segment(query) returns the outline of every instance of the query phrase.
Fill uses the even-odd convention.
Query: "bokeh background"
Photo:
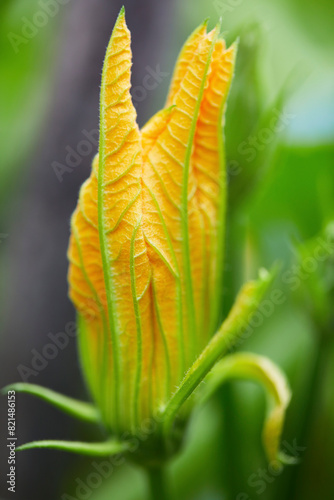
[[[0,168],[1,386],[24,378],[77,398],[88,398],[80,373],[75,338],[52,359],[42,362],[39,355],[50,341],[50,333],[63,332],[75,314],[67,297],[66,252],[69,234],[69,218],[75,206],[79,187],[88,174],[96,147],[94,139],[98,124],[98,98],[103,55],[121,4],[125,4],[134,57],[132,90],[140,125],[163,104],[177,53],[189,33],[208,15],[212,27],[221,16],[224,35],[229,43],[239,37],[239,55],[226,117],[226,148],[229,176],[229,196],[225,286],[222,315],[226,313],[240,285],[256,274],[259,267],[281,262],[275,285],[285,298],[239,348],[267,355],[285,369],[294,393],[283,434],[284,448],[300,457],[300,464],[278,472],[265,458],[260,437],[265,411],[263,390],[247,382],[232,382],[194,415],[185,440],[184,453],[172,462],[169,472],[174,499],[213,500],[309,500],[334,498],[334,310],[333,224],[334,216],[334,6],[331,0],[123,0],[2,0],[0,6],[0,99],[1,155]],[[35,500],[55,499],[136,500],[148,498],[146,479],[141,470],[128,463],[117,466],[105,481],[92,482],[89,475],[95,471],[94,460],[55,451],[29,451],[17,455],[17,493],[8,493],[6,483],[6,398],[1,398],[1,443],[0,486],[2,499]],[[99,440],[103,434],[87,425],[77,423],[32,397],[19,395],[17,406],[18,439],[20,443],[37,439]],[[156,70],[156,88],[145,88],[145,75]],[[317,259],[320,244],[326,258]]]

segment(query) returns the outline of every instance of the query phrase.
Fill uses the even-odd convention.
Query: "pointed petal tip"
[[[240,36],[238,36],[232,44],[232,46],[234,46],[238,47],[240,42]]]
[[[231,45],[229,46],[227,50],[229,50],[233,55],[233,57],[235,60],[238,49],[240,41],[240,37],[237,37]]]
[[[123,5],[120,10],[115,23],[115,27],[120,23],[124,24],[126,27],[125,10],[125,6]]]
[[[109,41],[108,46],[109,47],[112,41],[114,33],[119,30],[128,30],[125,17],[125,8],[123,5],[119,12],[114,25],[113,28],[111,36]]]
[[[215,28],[219,36],[221,30],[222,22],[222,17],[220,17],[217,24],[216,24]]]
[[[213,44],[214,45],[217,41],[218,37],[220,33],[221,26],[220,23],[216,23],[218,24],[209,32],[208,32],[206,36],[211,40],[212,40]]]
[[[207,27],[210,19],[208,17],[192,32],[187,41],[189,42],[191,39],[199,35],[200,35],[204,38],[207,34]]]
[[[199,29],[207,28],[208,22],[209,24],[210,19],[208,16],[202,23],[199,27]]]
[[[225,44],[225,48],[224,52],[226,53],[230,53],[232,56],[232,62],[234,62],[236,57],[237,52],[240,40],[240,36],[236,38],[231,45],[227,46],[226,41],[226,35],[228,34],[227,30],[219,33],[219,35],[218,39],[216,43],[221,43]]]
[[[221,26],[221,17],[218,22],[214,28],[206,34],[210,36],[213,32],[214,33],[218,32],[216,36],[218,36],[220,32]],[[207,29],[208,24],[210,20],[210,19],[208,16],[198,28],[198,32],[199,31],[204,28]]]
[[[201,34],[204,36],[206,34],[208,22],[209,22],[209,17],[208,17],[200,24],[195,29],[188,38],[189,39],[186,41],[190,41],[193,37],[197,37],[195,36]]]

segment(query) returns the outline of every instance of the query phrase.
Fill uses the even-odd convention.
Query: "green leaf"
[[[36,441],[24,444],[16,448],[16,451],[29,450],[27,449],[45,448],[56,449],[60,450],[84,455],[97,456],[108,456],[123,453],[129,450],[129,443],[114,440],[110,440],[103,442],[91,442],[91,443],[54,440],[46,440],[44,441]]]
[[[261,269],[259,280],[246,283],[242,288],[227,318],[223,323],[220,328],[188,371],[177,390],[167,403],[165,407],[161,409],[162,418],[164,419],[164,433],[168,434],[174,420],[181,407],[220,358],[229,351],[240,338],[245,326],[247,326],[258,307],[265,293],[272,281],[274,272],[270,273],[264,269]]]
[[[228,356],[219,362],[207,376],[202,402],[207,400],[216,390],[221,384],[231,379],[241,379],[252,380],[262,385],[267,393],[269,410],[265,423],[263,433],[263,440],[267,456],[269,460],[278,460],[287,463],[292,463],[293,459],[285,456],[279,449],[279,444],[283,426],[286,409],[289,404],[291,396],[291,392],[285,376],[277,366],[266,357],[248,353],[239,353]]]
[[[94,405],[84,402],[76,400],[67,396],[65,396],[54,391],[34,384],[22,383],[14,383],[3,388],[1,393],[5,393],[11,390],[18,392],[22,392],[34,395],[52,404],[59,409],[72,416],[85,421],[96,423],[100,423],[100,416],[98,410]]]

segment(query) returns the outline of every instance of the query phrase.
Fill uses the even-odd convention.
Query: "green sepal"
[[[96,407],[92,404],[74,399],[38,385],[25,383],[15,383],[7,386],[2,389],[2,393],[6,393],[11,390],[31,394],[47,402],[52,404],[60,410],[78,419],[89,422],[96,423],[100,423],[100,415]]]
[[[109,440],[104,442],[82,442],[55,440],[45,440],[43,441],[35,441],[24,444],[16,448],[16,451],[20,451],[39,448],[45,448],[62,450],[63,451],[75,453],[83,455],[96,456],[104,457],[123,453],[129,450],[129,444],[125,442],[113,440]]]
[[[174,420],[184,402],[189,398],[194,391],[220,358],[230,350],[240,338],[244,327],[248,325],[261,302],[265,293],[272,282],[276,269],[269,273],[266,269],[261,269],[258,280],[249,282],[244,285],[239,293],[233,306],[228,316],[219,329],[199,356],[190,368],[176,391],[164,407],[160,410],[163,421],[164,432],[167,436]]]
[[[239,379],[252,380],[260,384],[266,391],[268,402],[268,414],[264,424],[263,435],[263,441],[267,456],[269,461],[278,461],[287,464],[295,463],[294,457],[289,457],[279,450],[280,439],[283,427],[286,410],[291,398],[291,392],[286,377],[277,366],[272,361],[265,357],[249,353],[236,353],[228,356],[219,362],[206,377],[201,402],[206,401],[218,388],[223,383],[232,379]]]

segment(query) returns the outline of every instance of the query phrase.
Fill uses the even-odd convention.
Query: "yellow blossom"
[[[216,329],[221,295],[226,188],[222,128],[225,103],[233,73],[236,45],[227,49],[223,40],[218,38],[218,28],[208,33],[204,22],[186,42],[177,62],[165,108],[139,130],[130,92],[131,66],[130,34],[122,11],[117,20],[107,50],[102,77],[99,151],[93,162],[91,175],[81,188],[77,207],[71,221],[71,236],[68,254],[70,262],[69,274],[70,296],[79,313],[81,357],[89,385],[105,423],[112,431],[133,430],[146,418],[154,414],[172,395],[187,371],[206,345]]]

